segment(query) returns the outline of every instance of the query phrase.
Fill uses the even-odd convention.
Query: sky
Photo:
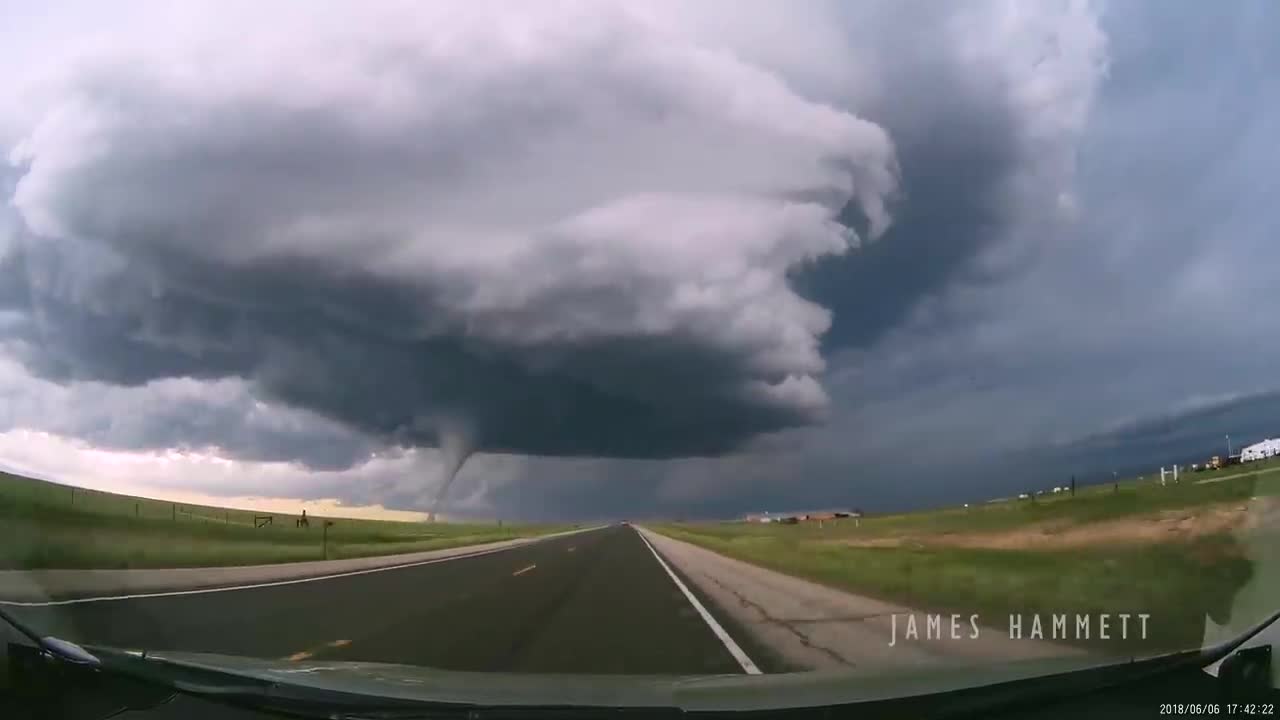
[[[155,496],[280,500],[362,513],[443,511],[451,516],[520,518],[721,517],[762,510],[853,506],[880,511],[982,500],[1079,476],[1086,482],[1211,451],[1231,433],[1239,443],[1279,434],[1271,267],[1279,266],[1276,160],[1280,10],[1273,3],[1123,2],[704,2],[424,3],[72,2],[0,3],[0,195],[0,467],[56,480]]]

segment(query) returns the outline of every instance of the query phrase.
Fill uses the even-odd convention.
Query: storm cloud
[[[801,98],[776,75],[682,35],[656,19],[594,4],[528,11],[482,5],[478,10],[383,12],[377,35],[334,25],[332,16],[248,48],[231,46],[216,29],[189,45],[107,49],[63,78],[10,154],[17,177],[10,201],[22,220],[21,239],[6,265],[27,294],[28,331],[15,352],[40,377],[130,384],[172,377],[245,378],[266,398],[331,418],[387,443],[429,446],[454,433],[478,449],[522,454],[657,457],[724,454],[758,434],[816,422],[826,410],[819,339],[831,322],[828,310],[795,294],[786,279],[793,266],[850,251],[861,239],[836,217],[849,202],[859,209],[868,238],[883,232],[897,168],[886,131],[851,112]]]
[[[337,6],[143,5],[27,18],[31,31],[5,44],[13,71],[0,126],[10,165],[0,173],[0,353],[0,396],[21,399],[0,420],[124,451],[193,447],[242,461],[307,465],[327,492],[346,483],[348,498],[423,508],[421,474],[449,465],[432,450],[448,437],[482,449],[458,502],[543,517],[654,512],[712,515],[788,505],[894,507],[981,498],[1125,462],[1155,463],[1212,419],[1194,414],[1174,443],[1099,432],[1208,398],[1261,396],[1236,433],[1263,433],[1276,353],[1268,323],[1275,219],[1269,149],[1280,107],[1265,80],[1275,64],[1276,11],[1263,2],[1223,8],[1158,4],[819,2],[772,6],[713,2],[633,5],[589,3],[534,7],[386,4],[358,13]]]

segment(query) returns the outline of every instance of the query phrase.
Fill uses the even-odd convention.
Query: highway
[[[668,674],[710,674],[755,672],[754,663],[734,641],[714,608],[703,607],[677,581],[633,527],[620,525],[542,540],[498,551],[423,564],[310,581],[247,587],[216,592],[203,591],[10,609],[42,631],[84,643],[131,648],[195,651],[306,661],[352,660],[410,664],[456,670],[499,672]]]

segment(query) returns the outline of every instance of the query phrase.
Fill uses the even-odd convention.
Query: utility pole
[[[1071,480],[1070,491],[1072,496],[1074,497],[1076,492],[1076,478],[1073,474]]]
[[[1225,435],[1227,447],[1227,460],[1229,461],[1231,454],[1231,443],[1229,434]]]

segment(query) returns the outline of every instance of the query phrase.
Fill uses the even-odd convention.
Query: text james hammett
[[[1042,616],[1038,614],[1009,614],[1008,619],[1008,635],[1010,639],[1042,639],[1109,640],[1114,638],[1129,639],[1130,621],[1136,617],[1141,639],[1147,639],[1149,613],[1087,614],[1054,614]],[[969,614],[966,623],[963,615],[922,614],[923,620],[917,620],[917,613],[893,613],[891,617],[891,636],[888,646],[895,646],[900,636],[904,640],[935,639],[977,639],[981,633],[978,614]]]

